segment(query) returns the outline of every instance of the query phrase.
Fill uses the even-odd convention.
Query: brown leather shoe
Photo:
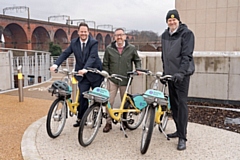
[[[103,132],[107,133],[108,132],[112,129],[112,124],[108,123],[107,122],[104,128],[103,127]]]

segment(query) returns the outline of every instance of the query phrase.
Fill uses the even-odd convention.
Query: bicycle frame
[[[78,99],[80,94],[80,92],[77,86],[78,82],[74,76],[71,78],[71,79],[73,91],[72,92],[72,100],[70,99],[69,99],[66,101],[70,111],[74,114],[76,115],[77,113],[77,108],[79,105]],[[75,101],[72,101],[73,99]]]
[[[108,105],[106,105],[108,111],[110,116],[111,116],[114,120],[119,121],[121,120],[121,117],[124,112],[135,112],[139,113],[142,111],[138,109],[135,105],[135,104],[130,96],[130,94],[128,92],[132,79],[133,81],[133,76],[130,76],[125,92],[123,97],[119,108],[112,108],[109,102]],[[127,101],[131,103],[130,104],[135,108],[133,109],[124,109],[124,105]],[[146,107],[147,103],[144,101],[141,102],[144,104],[141,104],[145,106],[143,107]]]
[[[119,108],[112,108],[108,100],[109,100],[109,91],[105,88],[97,87],[92,91],[88,91],[84,93],[82,93],[86,96],[84,97],[89,99],[92,101],[96,101],[101,103],[102,104],[106,104],[104,105],[108,111],[109,115],[115,120],[119,122],[120,120],[121,122],[121,117],[124,112],[135,112],[139,113],[142,111],[136,107],[134,102],[132,98],[129,96],[133,96],[132,95],[128,93],[128,92],[133,76],[131,75],[128,81],[128,82],[124,95],[122,99],[121,104]],[[135,109],[124,109],[124,104],[128,101],[134,108]],[[118,77],[126,78],[126,77],[119,75],[114,74],[113,76],[105,77],[105,79],[107,79],[113,77],[117,79],[119,79]],[[142,98],[142,108],[146,107],[147,105],[146,101]],[[94,99],[94,95],[96,97],[98,97],[98,99],[105,98],[104,100],[97,100],[97,98]],[[107,82],[106,80],[103,81]],[[88,93],[90,96],[87,95]]]
[[[71,72],[67,70],[69,69],[64,69],[57,72],[62,73],[66,75],[66,79],[64,80],[65,77],[64,77],[60,80],[65,81],[66,81],[67,78],[67,82],[71,87],[71,97],[67,99],[66,96],[63,95],[65,94],[60,92],[65,92],[63,91],[57,91],[62,94],[63,96],[58,95],[60,94],[55,95],[59,98],[64,98],[71,113],[75,114],[76,116],[77,112],[77,108],[79,105],[78,99],[80,95],[80,92],[77,85],[78,83],[77,79],[73,76],[77,75],[77,72],[73,71]],[[53,92],[52,88],[48,89],[49,92]],[[71,82],[71,84],[68,83]],[[72,114],[69,115],[72,116]]]
[[[102,111],[103,111],[103,117],[106,118],[108,117],[104,116],[104,115],[108,114],[103,110],[105,106],[110,116],[115,124],[119,122],[126,137],[127,137],[126,133],[123,128],[122,122],[126,124],[131,122],[134,123],[134,121],[130,115],[131,118],[125,118],[128,117],[124,114],[126,113],[141,113],[143,108],[147,107],[147,103],[142,96],[143,95],[132,95],[128,93],[129,87],[132,81],[134,75],[137,75],[137,72],[129,72],[128,74],[128,78],[129,78],[125,92],[120,105],[119,108],[111,108],[111,106],[109,100],[109,96],[110,98],[109,92],[107,89],[107,80],[110,78],[114,78],[120,80],[122,79],[120,78],[127,78],[127,77],[115,74],[112,74],[110,77],[107,72],[101,72],[95,69],[90,69],[89,71],[100,74],[104,76],[104,80],[101,86],[102,87],[97,87],[95,88],[91,91],[87,91],[83,93],[84,97],[90,100],[93,104],[95,103],[99,103]],[[134,105],[136,104],[134,98],[138,97],[138,102],[140,98],[140,105],[138,106]],[[140,124],[139,120],[138,122],[137,120],[137,124],[135,127],[127,126],[132,130],[137,128]],[[132,105],[129,108],[129,104]],[[127,103],[128,101],[130,103],[128,104]]]

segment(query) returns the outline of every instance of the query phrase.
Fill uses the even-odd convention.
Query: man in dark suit
[[[88,100],[83,97],[82,93],[89,90],[91,88],[99,87],[102,81],[102,76],[98,74],[87,72],[87,67],[96,68],[99,70],[102,70],[102,63],[98,55],[98,41],[93,38],[89,35],[89,28],[87,24],[85,23],[80,23],[78,30],[78,33],[79,37],[72,40],[69,47],[61,54],[55,62],[50,68],[51,71],[53,71],[60,66],[62,62],[68,58],[73,52],[76,60],[75,71],[77,71],[80,76],[76,76],[77,79],[79,83],[78,84],[81,93],[79,98],[79,102],[80,106],[78,108],[78,112],[76,124],[72,125],[77,128],[80,124],[80,121],[88,107]]]

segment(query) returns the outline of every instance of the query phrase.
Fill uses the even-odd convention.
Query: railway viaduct
[[[52,42],[55,44],[59,44],[63,50],[64,49],[67,48],[68,44],[70,43],[71,39],[78,37],[77,30],[78,30],[78,26],[64,24],[37,20],[17,17],[4,15],[0,15],[0,38],[2,42],[4,38],[4,47],[9,48],[32,50],[48,51],[49,47],[49,43]],[[97,39],[99,44],[99,51],[103,51],[107,45],[111,42],[113,35],[113,31],[102,30],[94,28],[90,28],[90,35]],[[127,39],[134,40],[134,37],[130,35],[127,35]]]

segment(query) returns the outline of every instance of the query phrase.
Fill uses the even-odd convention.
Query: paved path
[[[78,133],[78,129],[71,126],[75,122],[75,118],[68,119],[65,127],[61,135],[55,139],[49,138],[46,132],[45,125],[46,117],[44,117],[33,123],[25,132],[23,136],[21,147],[24,160],[32,159],[37,160],[78,160],[82,159],[87,160],[92,160],[96,159],[101,160],[127,160],[142,160],[147,159],[156,160],[160,159],[169,160],[202,160],[207,159],[212,160],[216,159],[217,160],[237,160],[240,156],[239,148],[240,144],[240,134],[215,128],[197,124],[189,123],[188,130],[188,134],[187,149],[184,151],[176,151],[177,139],[172,139],[169,141],[158,131],[157,127],[155,127],[149,149],[145,155],[141,155],[140,150],[141,127],[134,131],[127,130],[128,138],[125,138],[123,134],[119,129],[119,125],[114,125],[112,130],[108,133],[103,133],[101,127],[95,139],[89,147],[83,147],[79,145],[77,137]],[[170,132],[174,131],[174,125],[171,119],[165,132]]]
[[[157,127],[155,127],[149,149],[145,155],[141,155],[140,150],[141,128],[140,126],[137,130],[131,131],[127,130],[128,138],[125,138],[123,134],[119,129],[119,125],[113,125],[113,129],[108,133],[103,133],[101,127],[95,139],[89,147],[82,147],[78,142],[77,135],[78,137],[78,128],[71,127],[77,117],[72,117],[68,118],[64,129],[61,135],[54,139],[49,138],[46,131],[46,117],[43,117],[29,126],[22,137],[21,148],[24,160],[78,160],[82,159],[87,160],[98,159],[111,160],[132,159],[130,160],[152,159],[150,160],[156,159],[183,160],[210,159],[223,160],[227,159],[232,160],[238,160],[240,156],[239,148],[240,144],[240,134],[220,129],[193,123],[189,123],[188,128],[188,134],[187,149],[183,151],[176,151],[177,139],[172,139],[169,141],[159,132]],[[30,89],[25,89],[24,94],[25,98],[29,97],[47,99],[53,99],[55,98],[48,95],[44,90],[38,89],[49,86],[52,82],[48,82],[37,86],[33,86],[35,93]],[[167,127],[166,132],[169,133],[175,131],[173,120],[170,120]],[[10,95],[18,94],[16,90],[15,92],[9,92]]]

